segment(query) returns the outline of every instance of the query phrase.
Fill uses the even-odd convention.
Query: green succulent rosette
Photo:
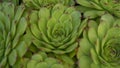
[[[40,53],[37,53],[33,55],[32,56],[28,62],[27,63],[26,68],[64,68],[64,67],[61,62],[62,61],[58,60],[55,58],[47,56],[47,54],[43,52],[38,52]]]
[[[11,67],[14,68],[75,68],[78,66],[76,65],[77,66],[73,65],[74,61],[70,59],[69,59],[65,56],[62,55],[62,57],[66,59],[68,61],[66,62],[63,60],[59,58],[52,54],[48,53],[47,53],[40,51],[34,53],[28,50],[28,52],[24,55],[25,56],[21,58],[23,59],[18,60],[14,66]],[[71,63],[73,64],[70,64]]]
[[[70,67],[70,66],[66,64],[62,61],[52,56],[48,56],[50,55],[45,53],[46,52],[41,52],[40,50],[40,52],[30,55],[28,56],[30,57],[26,57],[26,56],[21,59],[23,60],[18,61],[16,65],[13,66],[13,68],[22,68],[20,67],[25,68],[72,68],[74,67]]]
[[[24,11],[25,7],[22,5],[17,7],[10,3],[8,3],[2,2],[4,3],[0,3],[0,68],[8,68],[14,66],[14,65],[17,61],[18,59],[22,58],[27,50],[28,47],[30,43],[30,39],[29,35],[24,31],[27,29],[27,22],[25,18],[23,16],[22,18]]]
[[[79,34],[82,32],[83,26],[81,26],[81,21],[80,19],[81,15],[79,11],[76,11],[74,7],[66,7],[60,4],[58,4],[51,9],[44,8],[44,7],[39,10],[40,11],[35,11],[35,10],[30,13],[28,17],[28,18],[30,25],[29,24],[30,30],[31,32],[34,37],[33,42],[36,46],[38,48],[43,51],[48,52],[52,52],[56,54],[63,54],[71,52],[77,48],[78,44],[77,39],[79,38]]]
[[[75,4],[74,1],[75,0],[23,0],[23,1],[27,7],[33,8],[34,9],[38,9],[42,7],[51,7],[55,5],[56,4],[60,3],[66,5],[71,6]]]
[[[108,14],[106,14],[102,16],[100,20],[100,21],[99,25],[98,22],[93,20],[89,20],[88,23],[88,27],[84,30],[83,34],[83,38],[80,41],[80,46],[78,51],[78,55],[77,55],[79,62],[79,67],[82,68],[120,68],[120,19],[115,19],[112,15]]]
[[[51,53],[58,58],[64,61],[69,64],[73,65],[75,62],[72,60],[73,58],[76,54],[76,49],[77,51],[79,37],[86,24],[86,22],[81,23],[81,15],[79,11],[76,11],[74,7],[67,7],[61,4],[59,4],[55,5],[52,9],[49,9],[44,7],[39,10],[40,11],[35,10],[31,11],[28,15],[28,20],[30,24],[29,25],[31,33],[33,37],[33,43],[37,48],[38,49],[45,52],[50,53]]]
[[[99,15],[99,13],[98,12],[101,12],[102,13],[102,11],[105,11],[108,12],[114,15],[114,16],[116,16],[116,17],[120,17],[120,1],[119,0],[77,0],[77,3],[80,4],[80,7],[77,7],[82,10],[81,7],[83,8],[83,10],[88,10],[88,9],[91,9],[89,11],[86,11],[88,13],[89,12],[90,14],[92,14],[92,15]],[[96,12],[95,14],[94,12]],[[90,12],[91,12],[91,13]],[[98,13],[98,14],[97,14]]]

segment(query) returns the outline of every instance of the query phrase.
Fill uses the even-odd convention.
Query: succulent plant
[[[18,60],[24,56],[25,52],[26,52],[28,47],[30,43],[29,36],[25,31],[27,28],[27,22],[25,18],[26,17],[22,17],[24,12],[25,7],[22,5],[18,7],[17,7],[10,3],[7,3],[3,2],[5,3],[0,3],[0,68],[8,68],[14,66],[14,65],[17,61]]]
[[[32,40],[34,45],[40,50],[48,53],[51,53],[55,56],[61,60],[65,61],[67,63],[71,64],[71,65],[75,63],[72,59],[76,54],[76,52],[78,45],[78,40],[80,35],[86,24],[85,22],[81,23],[81,15],[79,11],[76,11],[74,7],[67,7],[61,4],[59,4],[55,5],[52,9],[49,9],[45,7],[40,8],[40,10],[39,11],[35,10],[34,10],[30,12],[29,12],[28,16],[28,20],[30,24],[30,26],[29,24],[30,30],[33,36],[33,40]],[[68,68],[70,68],[69,66]]]
[[[118,0],[77,0],[77,3],[81,5],[82,6],[86,7],[88,9],[89,8],[97,10],[100,12],[101,11],[106,11],[118,17],[120,17],[120,1]],[[97,11],[96,10],[96,12],[97,12]],[[93,12],[93,14],[94,14],[94,13]]]
[[[45,52],[39,51],[41,52],[38,52],[34,54],[30,55],[32,56],[27,57],[23,57],[22,60],[20,60],[16,63],[17,64],[12,67],[14,68],[75,68],[73,67],[69,67],[72,65],[69,65],[60,60],[59,59],[49,55],[50,54],[46,54]]]
[[[83,38],[80,41],[80,45],[77,57],[78,57],[79,61],[79,67],[82,68],[120,68],[120,19],[117,19],[113,17],[113,16],[109,14],[107,14],[103,15],[100,19],[100,23],[99,24],[94,20],[89,20],[88,23],[88,27],[84,30],[83,34]]]
[[[52,57],[48,57],[46,53],[42,52],[39,52],[39,53],[32,55],[31,59],[29,60],[27,64],[27,68],[64,68],[64,67],[61,62],[61,61],[56,59]]]
[[[35,9],[40,9],[42,7],[49,7],[53,6],[58,3],[59,3],[70,6],[73,5],[74,5],[74,0],[23,0],[23,1],[27,7],[29,7]]]
[[[69,8],[64,6],[60,4],[55,5],[52,9],[42,8],[38,11],[35,11],[35,10],[30,13],[28,17],[30,25],[30,30],[34,37],[33,43],[41,50],[47,52],[52,52],[56,54],[63,54],[72,52],[78,45],[77,39],[79,38],[79,35],[82,30],[84,26],[81,26],[81,22],[80,18],[81,16],[80,12],[76,11],[73,7],[69,7]]]

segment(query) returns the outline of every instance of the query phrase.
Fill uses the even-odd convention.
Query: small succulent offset
[[[64,68],[64,67],[61,62],[62,61],[58,60],[55,58],[47,56],[47,54],[43,52],[38,52],[40,53],[37,53],[33,55],[32,55],[31,59],[27,62],[26,68]]]
[[[70,6],[75,4],[74,1],[75,0],[23,0],[23,1],[27,7],[33,8],[36,9],[40,9],[42,7],[49,7],[53,6],[58,3],[59,3]]]
[[[97,22],[93,20],[89,20],[88,23],[88,29],[87,27],[83,33],[83,37],[80,41],[80,45],[78,53],[79,64],[80,68],[120,68],[120,19],[115,19],[112,15],[108,14],[106,14],[101,17],[99,25],[98,24]]]
[[[120,1],[118,0],[77,0],[77,3],[81,5],[82,6],[86,7],[86,9],[90,9],[88,8],[94,9],[99,11],[94,11],[96,12],[100,11],[98,12],[102,11],[106,11],[118,17],[120,17]],[[94,12],[93,13],[94,15]],[[96,13],[95,12],[95,14],[96,14]]]
[[[27,48],[29,45],[30,44],[28,40],[27,42],[28,38],[28,36],[29,35],[25,34],[25,31],[27,27],[27,22],[25,18],[23,16],[22,18],[24,11],[25,7],[22,5],[16,8],[16,6],[14,6],[14,5],[10,3],[7,3],[3,2],[5,3],[0,3],[0,68],[8,68],[14,66],[14,65],[16,62],[18,60],[23,57],[25,53],[27,50]]]

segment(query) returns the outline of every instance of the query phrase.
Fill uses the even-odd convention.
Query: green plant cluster
[[[118,0],[0,0],[0,68],[120,68],[120,1]]]

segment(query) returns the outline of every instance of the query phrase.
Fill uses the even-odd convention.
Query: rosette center
[[[120,48],[119,50],[120,46],[120,42],[119,39],[113,39],[109,41],[108,42],[106,45],[104,52],[105,57],[106,61],[111,62],[118,62],[116,61],[120,60]]]

